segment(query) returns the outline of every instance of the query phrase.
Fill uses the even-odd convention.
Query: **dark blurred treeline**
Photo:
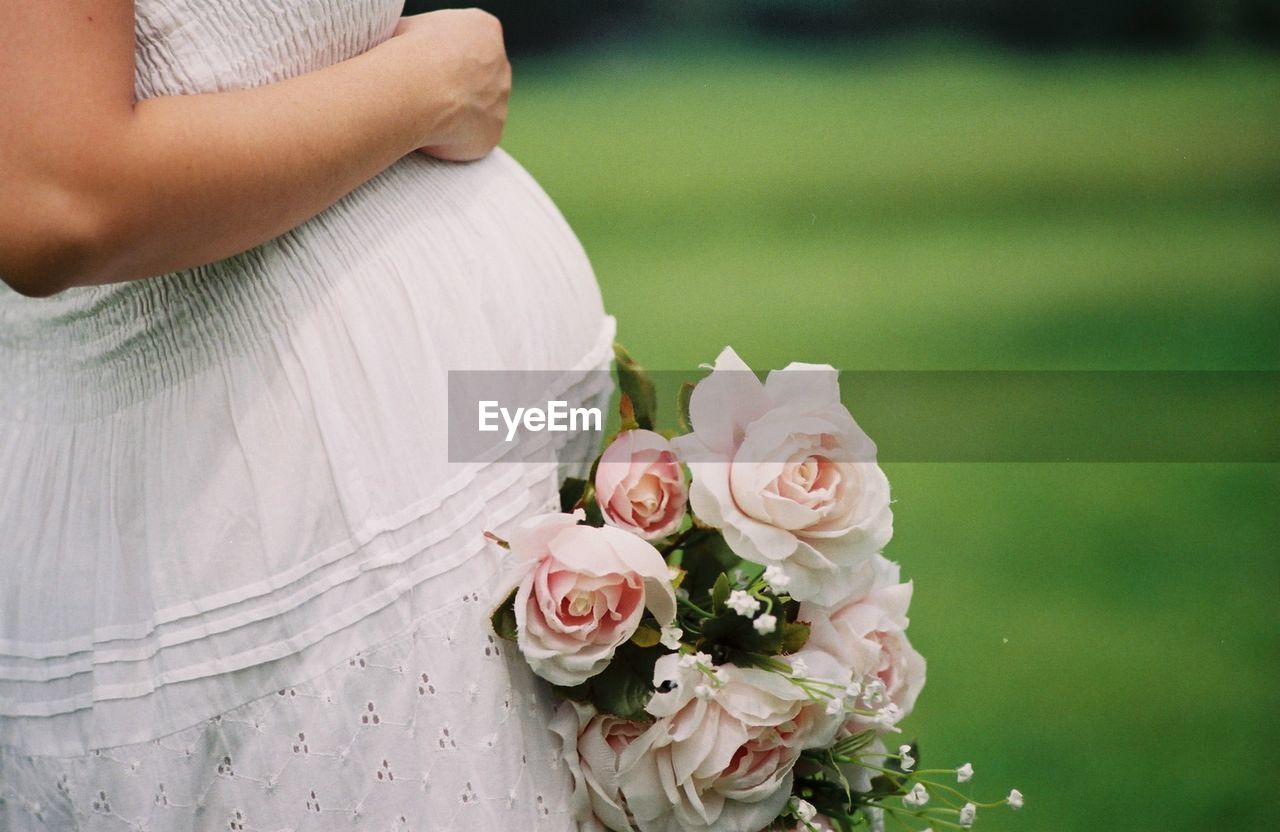
[[[663,32],[703,33],[720,38],[732,34],[782,39],[852,39],[925,32],[955,33],[1031,50],[1098,49],[1185,49],[1224,43],[1258,44],[1273,48],[1280,44],[1280,0],[477,0],[452,3],[406,0],[406,14],[457,5],[478,5],[502,18],[509,47],[516,52],[544,51],[600,39],[630,39]]]

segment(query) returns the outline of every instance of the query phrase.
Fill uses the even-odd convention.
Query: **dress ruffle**
[[[318,481],[281,472],[273,480],[283,490],[307,483],[308,495],[281,494],[278,511],[269,506],[249,508],[261,495],[246,478],[244,491],[217,486],[221,505],[190,506],[185,529],[173,529],[172,550],[123,552],[109,543],[129,536],[127,530],[101,527],[76,544],[38,550],[17,546],[16,579],[4,589],[4,634],[0,650],[0,743],[42,754],[69,755],[90,749],[138,742],[174,731],[308,675],[306,668],[326,668],[348,654],[405,629],[447,597],[461,567],[486,545],[485,530],[501,531],[522,516],[555,507],[561,465],[509,457],[455,466],[451,478],[423,498],[388,513],[316,516],[305,509],[341,502],[316,493]],[[554,397],[602,404],[610,392],[605,381],[611,326],[576,372],[569,373]],[[241,432],[241,445],[259,470],[281,464],[286,472],[294,460],[252,456],[253,440]],[[240,511],[256,511],[257,521],[231,533],[224,546],[217,535]],[[54,509],[43,527],[51,537],[71,511]],[[560,448],[561,459],[589,459],[589,448]],[[536,443],[516,446],[525,459],[546,450]],[[78,556],[84,562],[78,575],[66,562]],[[225,504],[237,492],[245,498],[240,507]],[[275,572],[269,565],[274,559],[291,565]],[[42,631],[56,634],[50,640],[33,637]]]
[[[604,405],[614,321],[603,315],[589,265],[558,214],[520,167],[501,153],[479,165],[451,166],[410,159],[317,219],[262,248],[199,270],[116,286],[77,290],[46,302],[0,294],[0,568],[0,743],[38,754],[67,755],[160,737],[298,680],[408,626],[447,594],[451,575],[484,545],[483,534],[552,504],[561,470],[546,459],[587,460],[593,449],[516,444],[520,456],[467,464],[447,460],[447,377],[450,370],[520,368],[559,375],[547,396]],[[385,199],[388,193],[417,193],[415,205]]]
[[[591,456],[592,448],[517,446],[520,456],[472,463],[448,462],[447,375],[454,370],[532,370],[553,373],[555,397],[593,402],[606,397],[612,333],[587,256],[549,198],[516,162],[499,149],[476,163],[455,164],[411,154],[298,228],[248,252],[198,268],[129,283],[77,288],[43,300],[20,297],[0,284],[0,744],[20,754],[68,757],[166,736],[318,673],[360,650],[394,637],[463,592],[476,596],[487,578],[482,536],[552,504],[563,465]],[[140,98],[242,89],[278,81],[358,55],[391,35],[403,5],[392,0],[225,0],[137,0],[136,92]]]

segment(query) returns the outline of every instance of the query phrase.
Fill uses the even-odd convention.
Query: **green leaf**
[[[711,593],[711,612],[718,614],[723,610],[732,590],[732,583],[727,574],[721,572],[715,581]]]
[[[723,609],[713,618],[704,623],[702,629],[703,644],[701,648],[725,661],[730,661],[741,666],[764,666],[764,660],[782,652],[782,634],[778,630],[766,635],[755,631],[752,620],[727,609]]]
[[[603,671],[591,680],[592,700],[598,709],[627,719],[640,720],[649,718],[644,709],[653,693],[652,682],[655,663],[664,651],[652,648],[642,648],[632,643],[623,643],[616,652],[613,659]]]
[[[595,499],[594,486],[590,486],[585,501],[580,503],[580,507],[584,509],[586,524],[598,528],[605,525],[601,509],[598,500]]]
[[[642,624],[637,628],[630,641],[640,647],[653,647],[660,643],[661,633],[659,630],[647,625]]]
[[[848,756],[870,745],[875,739],[877,735],[875,729],[865,729],[842,739],[835,743],[831,750],[839,756]]]
[[[740,571],[742,583],[749,585],[762,575],[765,569],[764,565],[745,560],[739,559],[733,568]]]
[[[721,572],[728,572],[743,563],[727,545],[719,531],[697,529],[689,534],[687,542],[681,546],[684,552],[681,563],[688,573],[683,585],[689,592],[692,599],[699,601],[710,591]]]
[[[614,343],[615,363],[619,387],[622,393],[629,398],[634,411],[635,420],[640,429],[653,430],[656,408],[656,393],[653,383],[645,369],[634,360],[620,344]]]
[[[905,779],[899,775],[882,774],[871,779],[868,796],[875,798],[906,794],[904,786]]]
[[[840,808],[845,808],[853,804],[854,800],[852,787],[848,780],[844,771],[834,759],[834,754],[829,748],[828,756],[831,761],[831,770],[835,776],[844,793],[844,801]]]
[[[513,589],[504,601],[494,611],[491,616],[492,627],[496,635],[503,639],[513,641],[517,641],[517,622],[514,608],[517,589]]]
[[[714,617],[703,622],[699,648],[709,653],[720,663],[728,661],[740,666],[754,666],[752,645],[759,637],[752,627],[750,620],[728,609],[721,609]]]
[[[771,633],[761,633],[754,628],[754,619],[740,615],[728,608],[726,602],[734,584],[722,572],[712,591],[711,618],[703,622],[700,633],[701,637],[699,648],[705,650],[722,661],[730,661],[743,666],[756,666],[768,669],[778,654],[797,652],[804,646],[810,634],[808,623],[794,621],[794,611],[788,614],[790,604],[784,605],[774,599],[772,613],[777,619],[777,625]]]
[[[684,382],[679,391],[677,401],[677,414],[678,422],[683,431],[687,433],[692,431],[692,427],[690,413],[690,405],[692,394],[695,388],[694,384],[690,382]]]
[[[588,485],[588,480],[577,478],[567,478],[561,486],[559,494],[561,511],[565,513],[572,512],[584,495]]]
[[[810,635],[810,625],[804,622],[784,622],[781,627],[781,639],[780,652],[787,653],[795,653],[804,647]]]
[[[630,396],[626,393],[622,393],[619,402],[620,426],[619,435],[628,431],[636,429],[640,427],[636,417],[634,404]]]

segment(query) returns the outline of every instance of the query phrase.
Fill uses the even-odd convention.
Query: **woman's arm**
[[[455,161],[482,157],[497,144],[505,117],[510,75],[497,19],[477,10],[437,12],[403,19],[390,40],[351,60],[273,85],[243,91],[157,98],[135,103],[133,0],[59,0],[53,3],[0,0],[0,278],[21,293],[42,297],[72,286],[131,280],[210,262],[249,249],[303,222],[416,147]]]

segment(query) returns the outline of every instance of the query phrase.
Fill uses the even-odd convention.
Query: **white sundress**
[[[554,505],[558,477],[594,450],[566,445],[554,459],[451,463],[446,452],[447,372],[464,369],[552,370],[556,397],[604,401],[613,328],[583,249],[546,195],[509,156],[497,151],[477,163],[449,164],[414,153],[294,231],[244,254],[184,272],[31,300],[0,286],[0,830],[436,830],[567,829],[571,782],[546,728],[551,694],[488,629],[489,593],[501,556],[482,536]],[[270,83],[357,55],[391,35],[400,0],[137,0],[137,92],[140,97],[226,90]]]

